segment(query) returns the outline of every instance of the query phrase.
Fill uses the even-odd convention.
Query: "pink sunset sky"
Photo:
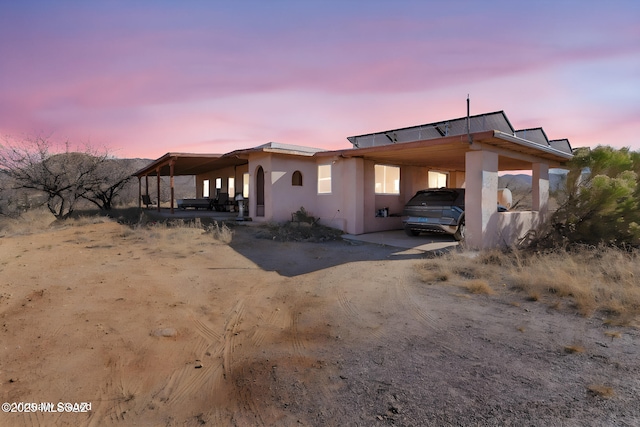
[[[0,136],[14,138],[37,135],[107,148],[114,156],[156,158],[167,152],[223,153],[272,141],[330,149],[349,148],[348,136],[457,118],[466,115],[466,97],[470,94],[472,114],[504,110],[516,129],[542,126],[550,139],[568,138],[574,147],[603,144],[640,150],[640,1],[455,1],[295,0],[249,1],[5,1],[0,4]]]

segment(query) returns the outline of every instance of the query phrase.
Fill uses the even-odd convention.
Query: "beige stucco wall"
[[[248,170],[250,174],[249,214],[256,221],[268,221],[283,222],[290,220],[292,213],[303,207],[323,224],[354,234],[403,228],[401,216],[376,217],[376,212],[385,207],[389,207],[389,213],[401,215],[405,203],[418,191],[428,187],[428,167],[402,166],[400,174],[400,195],[385,195],[375,194],[375,162],[358,158],[326,157],[307,157],[259,152],[251,155],[249,163],[246,167],[236,169],[236,189],[242,191],[242,173]],[[471,248],[481,248],[509,245],[521,238],[530,230],[536,227],[546,211],[546,199],[548,195],[548,166],[542,163],[534,165],[534,203],[538,211],[497,213],[498,184],[498,155],[490,151],[479,150],[467,153],[465,172],[455,171],[450,172],[449,187],[466,187],[467,245]],[[265,173],[265,216],[256,217],[256,171],[261,165]],[[317,194],[317,171],[318,165],[332,165],[332,189],[330,194]],[[226,176],[226,169],[199,178],[198,183],[201,193],[201,180],[208,177],[214,186],[216,176]],[[303,186],[292,186],[292,173],[297,170],[301,172],[303,179]]]
[[[256,221],[268,222],[267,221],[283,222],[291,219],[291,214],[303,207],[312,215],[317,216],[317,172],[316,159],[309,157],[301,157],[282,155],[271,153],[255,153],[250,158],[248,168],[250,174],[249,197],[249,214]],[[256,210],[257,203],[256,196],[256,173],[260,165],[263,169],[265,178],[265,209],[264,216],[256,216]],[[299,171],[302,175],[302,186],[292,186],[292,176],[295,171]]]
[[[526,236],[529,231],[535,229],[539,224],[540,215],[538,211],[515,211],[513,212],[505,212],[497,214],[497,221],[495,233],[491,238],[498,246],[505,247],[511,246],[515,244],[521,239]]]

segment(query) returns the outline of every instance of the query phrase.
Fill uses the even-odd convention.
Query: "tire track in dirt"
[[[365,331],[375,339],[383,339],[383,332],[380,327],[372,326],[369,321],[368,323],[356,305],[352,301],[344,291],[340,291],[338,295],[338,304],[344,313],[350,321],[360,323]]]
[[[428,304],[422,304],[418,303],[418,297],[412,290],[408,282],[406,269],[402,269],[402,274],[395,282],[395,289],[398,295],[400,303],[406,306],[413,315],[426,326],[437,332],[441,332],[442,328],[440,325],[440,321],[431,311]]]
[[[54,413],[32,412],[23,412],[19,414],[22,421],[20,425],[35,427],[44,427],[52,425],[61,425],[60,419],[61,420],[62,413]],[[17,414],[10,414],[13,415],[19,415]],[[56,404],[54,403],[54,409]]]
[[[304,341],[300,338],[299,329],[299,318],[301,313],[294,308],[294,310],[291,314],[290,327],[290,332],[292,340],[292,345],[294,352],[296,356],[304,356],[305,350],[305,345]]]
[[[218,384],[222,378],[221,365],[218,364],[209,366],[204,366],[197,369],[191,364],[187,364],[173,375],[168,384],[168,388],[172,390],[170,396],[166,399],[166,404],[172,405],[181,403],[184,399],[194,395],[198,395],[206,400],[212,399]]]
[[[224,379],[226,379],[231,373],[232,356],[235,349],[236,339],[238,327],[242,320],[245,306],[244,300],[239,300],[232,310],[228,318],[224,328],[224,345],[222,362]]]
[[[338,295],[338,302],[340,306],[347,315],[348,316],[356,320],[360,320],[361,316],[358,310],[347,296],[345,292],[340,292]]]
[[[262,324],[258,324],[254,332],[251,337],[252,342],[256,347],[260,347],[264,342],[268,334],[269,334],[275,329],[279,329],[285,326],[282,320],[282,312],[279,308],[275,308],[277,309],[272,310],[267,320]],[[262,316],[258,316],[258,320],[262,320]]]
[[[189,363],[173,372],[166,383],[154,396],[166,404],[180,403],[183,399],[194,393],[214,393],[222,377],[223,361],[216,363],[212,362],[223,359],[225,350],[225,337],[206,321],[196,317],[195,313],[191,312],[187,315],[199,336],[193,349],[197,360],[203,360],[205,355],[210,356],[211,365],[202,366],[202,362],[197,369],[195,364]]]
[[[125,365],[121,355],[114,357],[109,357],[107,363],[110,373],[100,393],[101,398],[98,400],[97,405],[92,404],[92,411],[88,425],[91,427],[104,425],[105,420],[109,420],[113,424],[125,422],[125,416],[127,408],[123,407],[123,403],[130,401],[136,395],[130,395],[125,392],[121,374]]]

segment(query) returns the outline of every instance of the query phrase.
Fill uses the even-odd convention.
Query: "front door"
[[[265,213],[264,200],[264,169],[260,166],[257,171],[256,176],[256,204],[257,202],[256,211],[256,216],[260,217],[264,217]]]

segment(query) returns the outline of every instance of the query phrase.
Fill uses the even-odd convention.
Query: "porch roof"
[[[151,163],[147,166],[132,174],[139,178],[148,175],[156,176],[158,168],[161,176],[170,176],[170,165],[173,160],[174,163],[173,176],[186,175],[195,175],[208,172],[208,171],[225,167],[245,164],[249,161],[240,157],[232,153],[222,155],[218,154],[177,153],[176,153],[167,153]]]

